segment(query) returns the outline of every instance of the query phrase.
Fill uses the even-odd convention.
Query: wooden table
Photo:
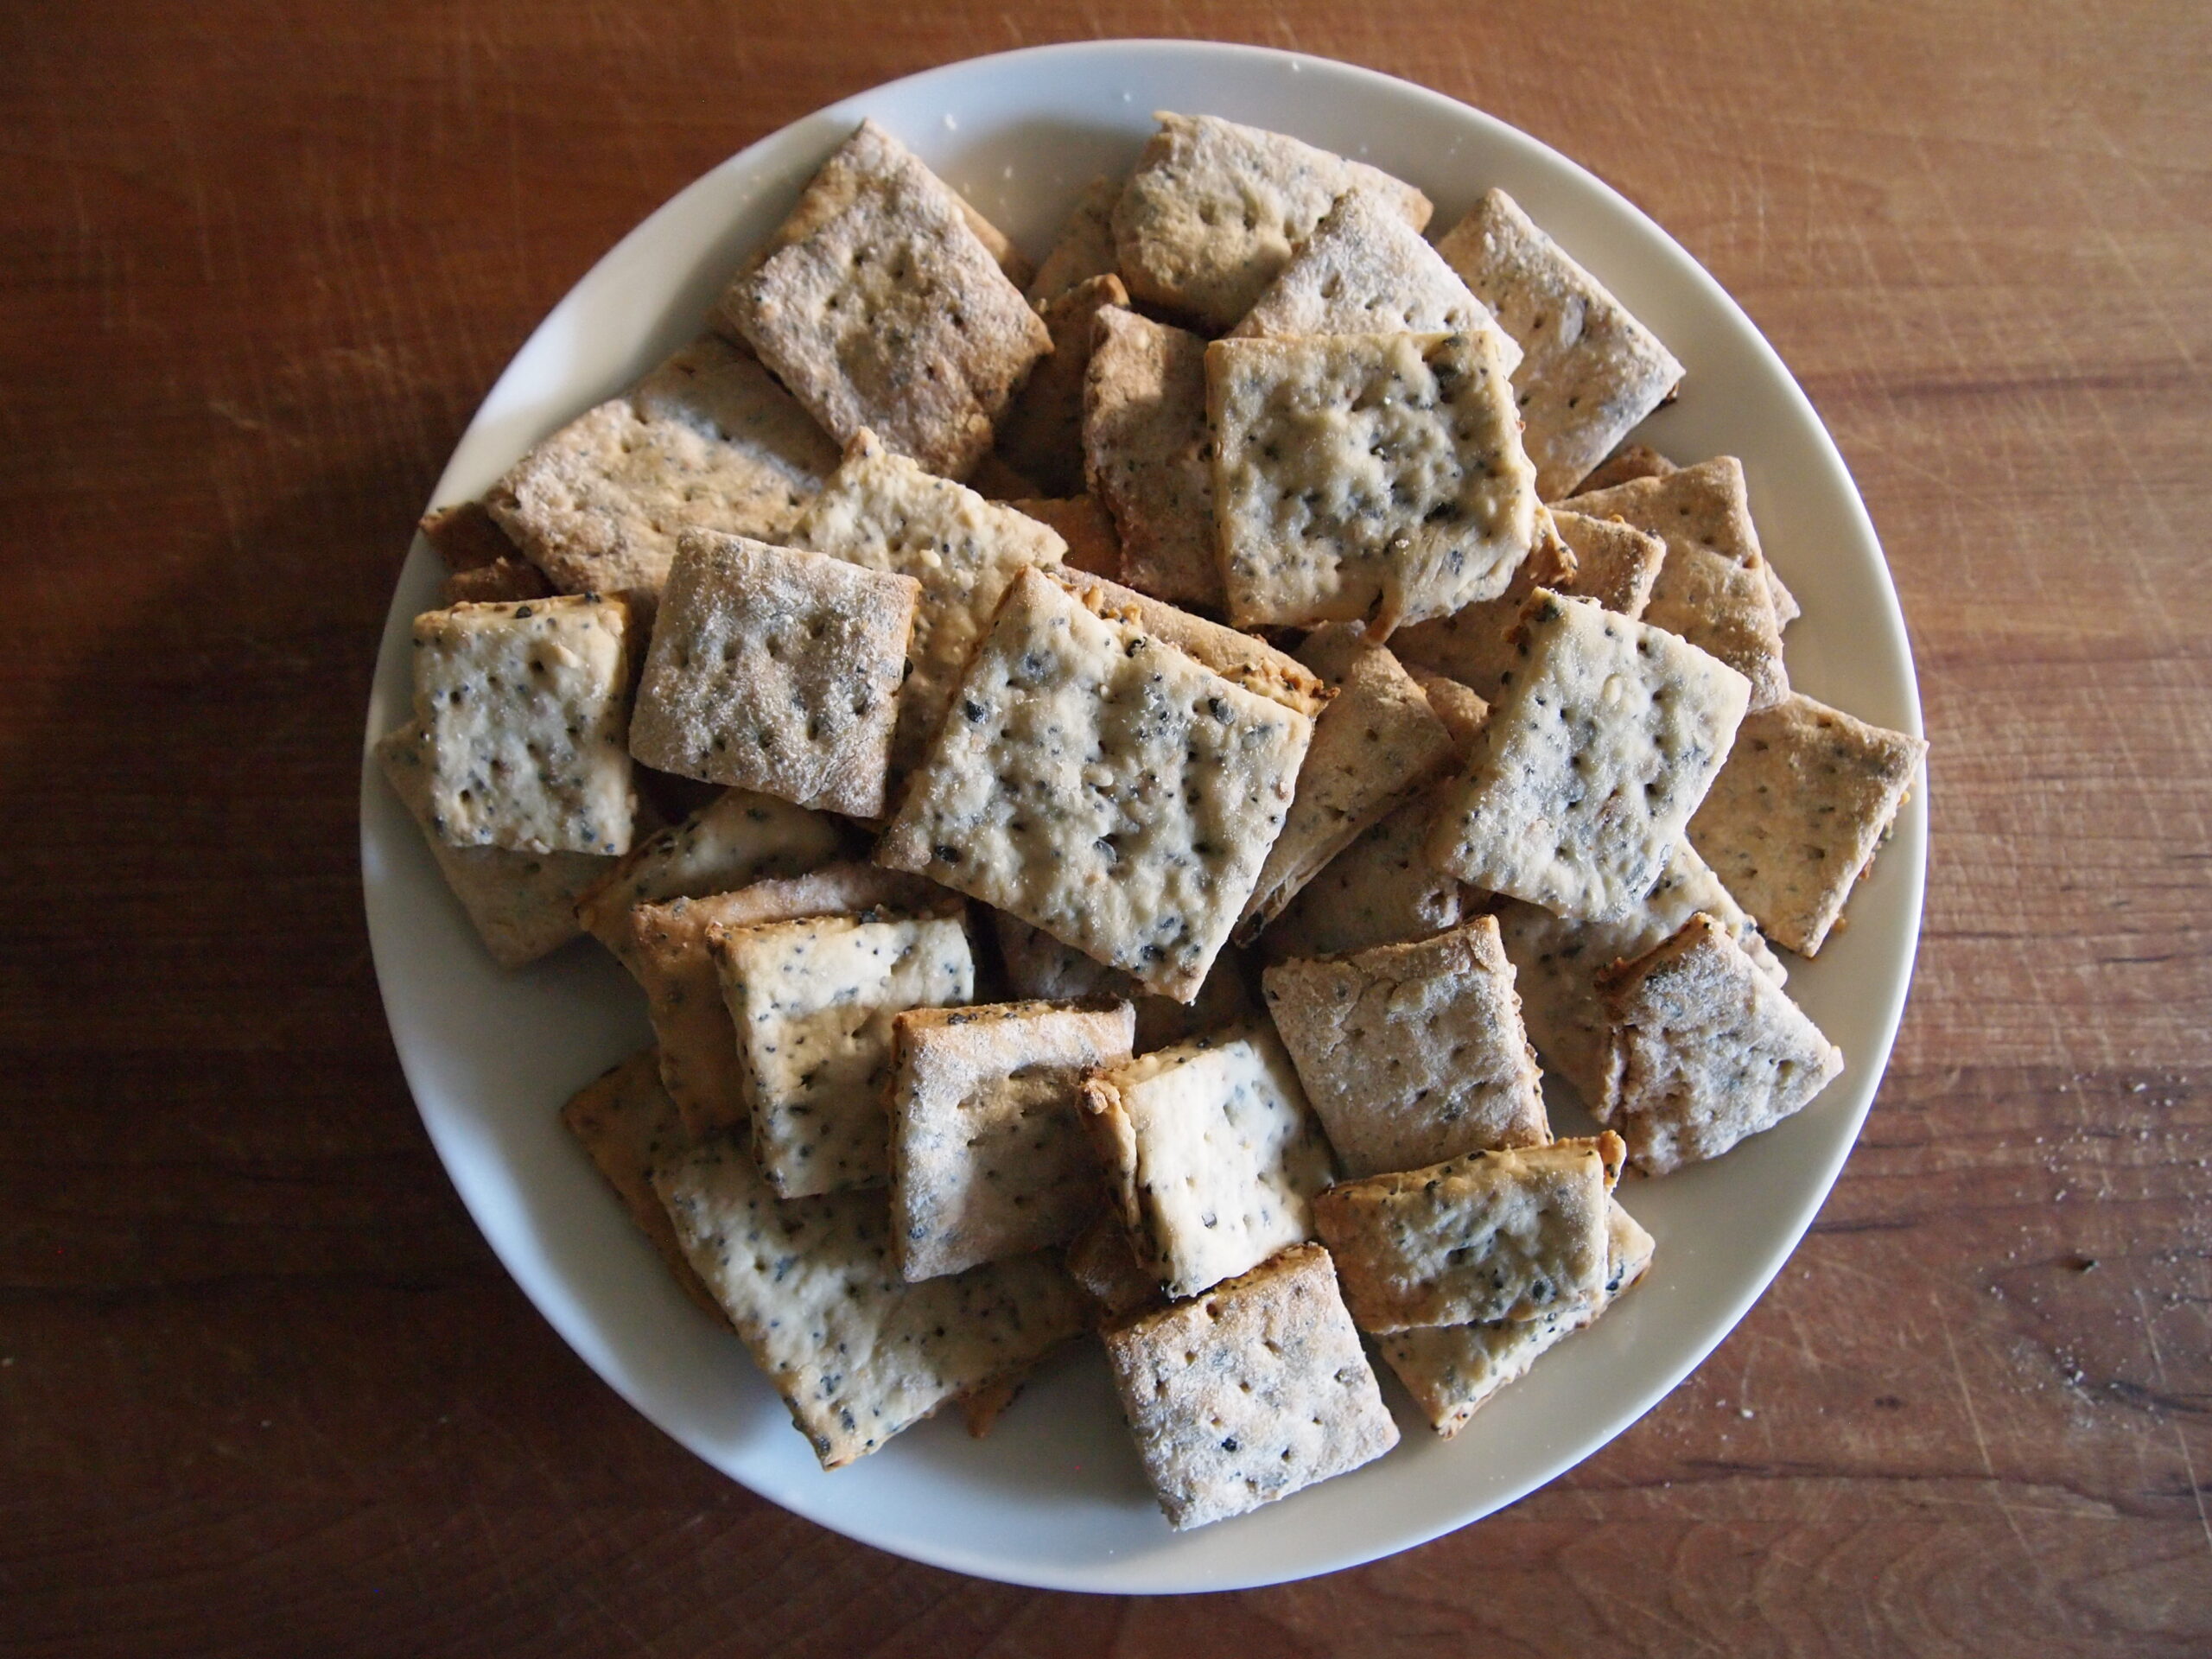
[[[2212,29],[2202,7],[1434,5],[713,6],[120,4],[14,8],[0,70],[0,488],[16,627],[0,675],[10,915],[0,963],[8,1106],[0,1134],[0,1653],[31,1654],[1186,1653],[2199,1654],[2212,1650]],[[1885,1089],[1821,1222],[1764,1300],[1692,1380],[1603,1454],[1503,1515],[1400,1558],[1316,1582],[1222,1598],[1117,1604],[976,1583],[873,1554],[755,1500],[664,1439],[585,1370],[501,1274],[440,1173],[393,1060],[369,965],[355,860],[357,747],[373,645],[414,518],[478,397],[539,317],[607,245],[696,174],[790,118],[886,78],[992,48],[1087,35],[1210,35],[1350,58],[1467,99],[1587,162],[1656,216],[1748,307],[1831,423],[1885,537],[1913,632],[1935,747],[1933,869],[1917,984]]]

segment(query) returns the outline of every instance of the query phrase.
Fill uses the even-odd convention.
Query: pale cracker
[[[1425,791],[1374,825],[1324,868],[1262,936],[1261,948],[1269,957],[1317,957],[1425,938],[1459,925],[1465,911],[1463,884],[1429,862],[1425,849],[1439,812],[1457,785],[1448,781]]]
[[[1681,363],[1603,285],[1532,222],[1505,192],[1493,188],[1438,245],[1437,250],[1527,353],[1513,378],[1540,494],[1548,502],[1569,493],[1626,435],[1670,396],[1684,374]]]
[[[1236,919],[1287,810],[1313,725],[1306,717],[1236,685],[1129,624],[1094,615],[1073,594],[1033,569],[1023,569],[963,681],[936,742],[874,854],[880,863],[918,873],[1014,914],[1101,961],[1134,973],[1147,989],[1187,1001],[1197,993]]]
[[[1345,1172],[1355,1178],[1428,1166],[1473,1151],[1540,1145],[1550,1138],[1537,1067],[1523,1028],[1512,967],[1504,954],[1494,918],[1485,916],[1426,941],[1385,946],[1331,959],[1291,959],[1268,968],[1263,980],[1268,1011]]]
[[[1145,1307],[1160,1305],[1162,1299],[1157,1277],[1146,1271],[1137,1259],[1126,1227],[1119,1215],[1107,1211],[1097,1215],[1069,1245],[1065,1255],[1066,1268],[1091,1304],[1096,1317],[1102,1321],[1115,1320]]]
[[[890,1124],[884,1099],[892,1072],[893,1020],[904,1010],[963,1004],[974,996],[974,966],[965,925],[958,917],[884,919],[823,917],[738,928],[712,926],[707,931],[724,1000],[735,1030],[741,1090],[748,1105],[754,1159],[761,1172],[786,1198],[887,1183],[890,1173]]]
[[[423,737],[432,820],[438,835],[454,846],[492,845],[536,853],[563,851],[618,856],[630,849],[636,804],[626,741],[630,719],[629,612],[622,603],[587,595],[511,604],[467,605],[416,616],[412,628],[414,714]]]
[[[1539,588],[1519,625],[1527,661],[1492,707],[1481,745],[1452,808],[1439,822],[1428,849],[1434,862],[1470,882],[1583,920],[1605,921],[1624,915],[1649,891],[1732,743],[1749,689],[1740,675],[1668,632],[1609,613],[1592,601],[1566,599]]]
[[[687,345],[628,392],[594,409],[535,445],[486,495],[490,513],[561,591],[658,594],[682,529],[693,525],[777,540],[836,461],[836,447],[751,354],[709,334]]]
[[[1335,1258],[1348,1303],[1361,1330],[1379,1334],[1416,1327],[1531,1319],[1595,1294],[1606,1281],[1606,1200],[1620,1170],[1620,1138],[1603,1132],[1596,1139],[1469,1154],[1449,1161],[1336,1185],[1313,1201],[1313,1224]]]
[[[1307,1244],[1287,1251],[1199,1300],[1138,1317],[1103,1333],[1120,1398],[1163,1511],[1178,1531],[1248,1512],[1378,1458],[1396,1444],[1399,1435],[1339,1293],[1326,1250]]]
[[[657,1053],[650,1047],[638,1052],[576,1093],[562,1109],[563,1120],[687,1294],[705,1310],[720,1319],[721,1310],[691,1267],[650,1180],[652,1169],[688,1150],[692,1141],[659,1079]]]
[[[1404,334],[1216,341],[1206,352],[1209,411],[1215,442],[1212,505],[1230,620],[1243,627],[1369,618],[1380,640],[1399,624],[1446,614],[1503,592],[1537,532],[1534,473],[1523,454],[1510,387],[1494,346],[1483,335]]]
[[[1103,1193],[1096,1158],[1081,1120],[1080,1084],[1084,1071],[1128,1060],[1134,1036],[1134,1011],[1127,1001],[1103,1006],[1025,1001],[981,1007],[906,1012],[893,1020],[893,1060],[890,1085],[892,1207],[895,1253],[906,1278],[918,1280],[962,1271],[978,1263],[1067,1243],[1101,1210]]]
[[[1200,336],[1123,310],[1110,308],[1098,313],[1085,384],[1082,437],[1087,486],[1114,517],[1122,552],[1122,577],[1131,585],[1162,599],[1219,607],[1224,598],[1213,531],[1212,439],[1206,405],[1205,342]]]
[[[1156,113],[1159,126],[1114,207],[1112,217],[1118,270],[1136,298],[1189,315],[1216,334],[1233,327],[1249,310],[1339,196],[1355,187],[1372,191],[1417,232],[1426,226],[1433,207],[1422,193],[1378,169],[1330,154],[1290,137],[1211,117]]]
[[[1027,298],[1040,310],[1055,299],[1090,278],[1115,273],[1117,263],[1110,215],[1123,186],[1120,180],[1098,176],[1084,188],[1027,289]]]
[[[1333,1176],[1329,1146],[1300,1089],[1294,1068],[1270,1027],[1260,1022],[1192,1040],[1090,1076],[1084,1087],[1089,1122],[1138,1257],[1172,1297],[1189,1296],[1254,1266],[1278,1249],[1313,1236],[1310,1203]]]
[[[1052,1253],[1040,1253],[912,1286],[901,1280],[891,1254],[887,1202],[880,1192],[847,1192],[784,1202],[760,1175],[740,1145],[723,1136],[655,1171],[654,1184],[692,1265],[721,1306],[751,1356],[773,1384],[826,1469],[849,1464],[958,1395],[1007,1377],[1085,1327],[1083,1298]]]
[[[1129,622],[1236,684],[1309,717],[1319,715],[1335,695],[1333,688],[1294,657],[1255,636],[1204,618],[1103,577],[1078,574],[1064,568],[1048,573],[1096,614]]]
[[[740,537],[687,531],[669,575],[631,727],[631,749],[638,760],[664,771],[753,790],[806,806],[863,817],[879,817],[884,809],[893,732],[922,585],[907,576]]]
[[[912,668],[898,693],[898,721],[892,753],[892,775],[902,778],[925,754],[954,688],[1016,572],[1027,566],[1057,566],[1066,549],[1058,533],[1011,507],[990,503],[969,488],[925,472],[912,460],[887,450],[870,432],[861,430],[848,444],[843,461],[793,531],[791,543],[873,570],[896,574],[918,582],[921,598],[908,653]]]
[[[1106,274],[1086,280],[1044,306],[1039,312],[1052,337],[1052,353],[1041,359],[999,423],[996,448],[1018,470],[1036,480],[1048,495],[1073,495],[1084,486],[1084,419],[1088,369],[1092,350],[1095,321],[1102,308],[1127,307],[1128,294],[1117,277]]]
[[[965,205],[912,153],[871,120],[824,162],[763,259],[740,273],[721,302],[721,318],[745,338],[819,423],[842,443],[869,428],[893,449],[948,478],[964,478],[992,444],[994,425],[1037,359],[1051,347],[1047,329],[967,223]]]
[[[1599,977],[1599,994],[1611,1027],[1605,1084],[1597,1116],[1627,1141],[1631,1161],[1646,1174],[1663,1174],[1690,1162],[1720,1156],[1745,1137],[1764,1131],[1802,1108],[1843,1069],[1843,1056],[1775,982],[1759,969],[1717,920],[1700,912],[1646,956],[1612,968]]]
[[[1069,569],[1109,579],[1117,578],[1122,563],[1118,536],[1111,516],[1096,496],[1085,493],[1062,499],[1028,498],[1009,499],[1006,505],[1058,532],[1066,545],[1064,563]]]
[[[463,501],[434,508],[419,518],[417,529],[450,572],[458,574],[522,556],[520,549],[495,522],[481,501]]]

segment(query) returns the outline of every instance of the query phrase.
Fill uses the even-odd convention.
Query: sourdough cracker
[[[1459,925],[1466,912],[1462,883],[1430,863],[1425,849],[1439,815],[1457,789],[1449,780],[1429,789],[1383,818],[1326,864],[1262,934],[1259,948],[1270,958],[1327,956],[1427,938]]]
[[[1457,754],[1464,760],[1471,758],[1482,728],[1488,722],[1489,702],[1465,683],[1418,665],[1405,664],[1406,671],[1426,696],[1433,712],[1443,724]]]
[[[1625,441],[1582,480],[1578,488],[1581,493],[1592,493],[1643,478],[1662,477],[1679,469],[1676,463],[1645,444]]]
[[[1197,615],[1110,580],[1063,569],[1046,572],[1097,615],[1131,624],[1237,685],[1310,718],[1319,715],[1335,695],[1334,688],[1292,655],[1274,647],[1258,637]]]
[[[654,1168],[688,1150],[692,1141],[659,1080],[658,1054],[649,1046],[629,1058],[574,1095],[561,1110],[563,1122],[692,1301],[720,1319],[722,1311],[690,1264],[650,1179]]]
[[[1099,311],[1085,380],[1082,433],[1087,487],[1111,512],[1122,550],[1122,580],[1157,598],[1219,607],[1224,599],[1213,534],[1212,438],[1206,413],[1205,343],[1202,337],[1123,309]]]

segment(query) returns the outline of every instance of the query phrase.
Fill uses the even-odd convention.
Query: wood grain
[[[859,5],[200,4],[13,8],[0,43],[0,546],[29,620],[0,661],[0,849],[15,875],[0,997],[0,1651],[8,1654],[2199,1654],[2212,1642],[2212,616],[2201,525],[2212,519],[2212,19],[2195,6],[1537,5]],[[1656,217],[1737,295],[1798,374],[1843,446],[1888,548],[1923,676],[1936,825],[1925,945],[1889,1083],[1823,1217],[1771,1292],[1694,1378],[1603,1454],[1501,1516],[1386,1563],[1295,1586],[1188,1600],[1078,1599],[977,1583],[872,1554],[751,1498],[665,1440],[588,1374],[508,1283],[460,1210],[423,1136],[385,1036],[360,917],[353,791],[370,659],[411,522],[477,398],[542,314],[617,236],[707,166],[809,108],[897,74],[998,48],[1090,35],[1219,36],[1349,58],[1467,99],[1589,163]]]

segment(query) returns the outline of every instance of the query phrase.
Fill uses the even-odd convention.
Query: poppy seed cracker
[[[1096,313],[1084,388],[1082,437],[1087,487],[1111,512],[1122,550],[1122,580],[1163,600],[1219,607],[1224,596],[1213,532],[1212,437],[1207,417],[1205,340],[1125,309],[1109,308]]]
[[[1234,683],[1309,717],[1318,716],[1336,695],[1333,688],[1298,659],[1255,635],[1219,624],[1108,579],[1062,568],[1047,573],[1096,614],[1129,623],[1183,653]]]

